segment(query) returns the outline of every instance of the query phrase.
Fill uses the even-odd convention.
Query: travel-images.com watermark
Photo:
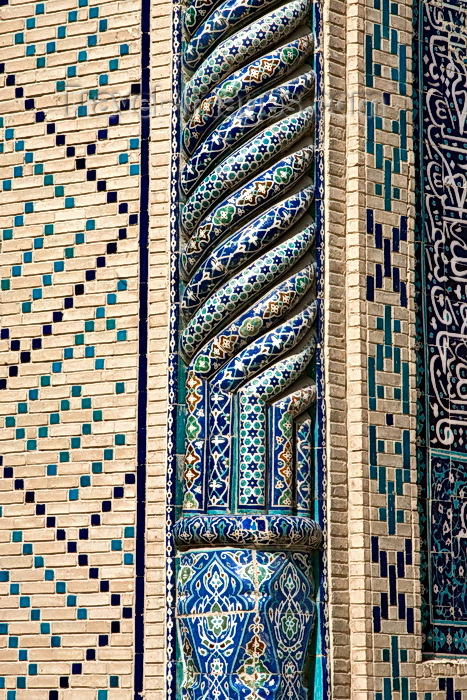
[[[172,101],[167,98],[168,91],[156,85],[150,95],[140,95],[139,85],[132,86],[130,91],[113,91],[106,88],[90,90],[83,88],[79,85],[73,85],[64,94],[64,108],[67,117],[80,117],[103,114],[118,114],[126,111],[137,112],[144,118],[170,115],[173,107]],[[349,115],[361,113],[371,117],[379,116],[384,117],[390,108],[381,98],[380,94],[369,91],[364,95],[353,93],[333,92],[319,99],[314,99],[309,95],[299,100],[290,98],[285,90],[283,94],[278,96],[277,101],[281,115],[292,114],[313,104],[317,113],[327,112],[340,115]],[[220,118],[226,112],[230,113],[245,106],[248,102],[255,101],[255,120],[260,121],[269,117],[271,104],[267,92],[258,97],[249,95],[240,100],[237,96],[227,97],[219,97],[209,100],[209,113]],[[247,121],[251,118],[246,110],[243,118]]]

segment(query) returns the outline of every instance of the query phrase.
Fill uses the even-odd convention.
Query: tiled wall
[[[1,376],[0,656],[0,697],[9,700],[133,698],[135,669],[149,699],[166,698],[164,671],[166,471],[172,476],[175,465],[166,463],[168,219],[169,215],[171,4],[152,2],[150,46],[147,40],[149,8],[131,0],[125,3],[69,0],[34,3],[0,1],[0,86],[1,348],[4,365]],[[344,117],[329,110],[323,114],[327,155],[324,234],[326,245],[324,305],[327,343],[324,356],[329,427],[329,628],[334,695],[387,699],[460,700],[467,690],[464,666],[449,659],[423,660],[419,560],[416,440],[415,267],[416,254],[415,177],[419,162],[413,146],[413,108],[412,3],[383,0],[326,1],[323,5],[325,86],[346,94],[352,107]],[[464,4],[456,1],[458,21],[445,12],[440,28],[443,43],[442,74],[451,56],[461,61],[453,73],[463,89]],[[136,100],[149,83],[159,109],[151,120],[149,148]],[[141,302],[148,290],[149,332]],[[169,594],[169,642],[173,642],[170,613],[173,602]],[[149,210],[147,257],[144,216]],[[442,3],[425,3],[433,13]]]
[[[163,531],[164,521],[166,328],[168,125],[171,92],[157,70],[166,75],[170,59],[169,7],[158,4],[153,9],[157,30],[151,35],[160,110],[151,127],[160,146],[152,156],[152,180],[149,184],[149,124],[140,111],[141,97],[149,95],[149,7],[137,2],[96,2],[89,0],[67,0],[32,3],[8,1],[0,9],[0,85],[1,349],[4,366],[1,373],[0,590],[0,696],[9,700],[71,698],[106,700],[133,697],[133,688],[141,690],[144,676],[148,697],[159,697],[163,682]],[[147,666],[143,672],[143,611],[145,621]],[[151,320],[148,336],[144,306],[148,297]],[[148,393],[152,400],[149,412],[144,409]],[[148,232],[151,270],[148,280]],[[148,230],[148,209],[154,214]],[[151,531],[145,533],[145,514]]]
[[[350,555],[357,574],[350,584],[350,602],[356,604],[352,637],[351,663],[357,677],[356,689],[378,700],[395,696],[405,698],[415,691],[415,664],[417,660],[415,626],[419,616],[415,595],[418,572],[414,564],[416,522],[412,502],[415,492],[413,432],[414,428],[413,289],[413,170],[411,166],[411,3],[372,0],[359,8],[360,21],[348,24],[354,40],[364,46],[357,65],[348,64],[353,95],[358,94],[358,106],[353,117],[353,139],[359,150],[359,163],[352,170],[361,182],[349,218],[358,224],[359,235],[352,238],[347,251],[351,257],[358,256],[358,275],[348,280],[354,308],[359,314],[362,331],[359,337],[349,341],[348,365],[357,363],[362,369],[351,377],[352,393],[358,388],[358,396],[351,396],[350,402],[357,410],[349,426],[349,442],[356,447],[351,453],[351,469],[357,477],[351,482],[350,511],[351,529],[355,534]]]
[[[459,652],[464,633],[451,629],[452,639],[445,628],[443,643],[424,635],[429,629],[421,624],[421,609],[418,468],[425,463],[425,419],[432,428],[444,418],[442,401],[427,414],[416,408],[416,356],[435,355],[436,323],[430,297],[434,285],[432,249],[425,251],[419,243],[424,222],[426,239],[437,243],[444,276],[450,258],[457,263],[462,255],[442,243],[453,218],[446,200],[448,167],[433,162],[439,145],[457,129],[457,151],[451,154],[453,170],[461,171],[459,156],[463,130],[462,119],[456,116],[456,101],[463,104],[463,69],[449,64],[454,55],[462,67],[465,63],[465,18],[461,2],[454,8],[445,3],[397,3],[375,0],[365,6],[365,21],[357,26],[364,36],[364,79],[358,83],[366,103],[364,130],[359,121],[359,142],[366,158],[360,172],[365,182],[365,196],[358,199],[358,215],[365,238],[359,237],[360,261],[364,260],[365,286],[359,285],[365,341],[358,347],[366,357],[362,412],[364,431],[360,438],[364,465],[349,508],[356,532],[360,518],[365,523],[361,529],[366,555],[363,560],[357,547],[350,553],[359,563],[364,596],[359,585],[351,586],[351,599],[362,602],[361,620],[351,653],[356,673],[361,674],[357,687],[378,700],[395,696],[403,698],[461,698],[466,685],[462,667],[448,659],[424,657],[421,651]],[[444,558],[462,527],[459,502],[454,503],[457,493],[452,495],[453,532],[446,532],[447,502],[433,521],[435,528],[446,526],[435,538]],[[430,404],[435,405],[433,386],[456,376],[454,356],[443,368],[430,366]],[[418,16],[437,16],[436,26],[421,44],[415,43],[418,59],[413,54],[413,22],[418,33]],[[422,492],[422,547],[432,549],[424,523],[427,491]],[[420,314],[425,308],[426,335],[415,335],[416,311]],[[451,593],[450,619],[462,613],[462,601]],[[444,213],[428,197],[434,182],[440,202],[444,198]],[[459,418],[452,413],[461,409],[450,396],[447,421]],[[446,580],[452,573],[446,560],[436,573]],[[431,102],[423,93],[435,83],[439,94]],[[416,280],[414,267],[424,254],[425,266]],[[448,281],[443,281],[441,296],[453,297]],[[418,118],[420,126],[414,134],[420,140],[414,153],[413,125]],[[460,576],[450,581],[451,591],[463,586]],[[456,217],[462,219],[462,198],[458,196]],[[436,596],[440,581],[430,580],[429,587]],[[415,191],[417,179],[425,189],[425,198]],[[418,82],[418,68],[427,76],[425,84]],[[458,181],[452,191],[460,194],[463,185]],[[439,121],[446,130],[434,136]],[[422,142],[425,168],[422,172],[420,159]],[[359,429],[357,420],[350,432],[357,436]],[[457,229],[457,240],[462,241],[463,228]],[[451,460],[452,475],[457,465]],[[414,214],[420,222],[416,230]],[[442,596],[446,602],[447,586]]]

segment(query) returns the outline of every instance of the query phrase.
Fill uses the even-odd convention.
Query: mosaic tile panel
[[[270,47],[269,31],[276,41],[287,38],[309,13],[310,5],[300,1],[281,6],[222,42],[212,52],[199,56],[183,79],[182,102],[186,113],[182,179],[184,194],[181,204],[179,224],[185,241],[181,258],[183,278],[188,282],[180,298],[185,321],[179,348],[187,365],[187,432],[184,509],[188,512],[211,513],[249,509],[261,513],[266,507],[264,484],[265,464],[253,466],[264,449],[267,425],[257,415],[256,405],[263,393],[272,397],[294,381],[310,361],[314,344],[298,350],[297,355],[254,378],[254,374],[299,342],[303,338],[302,324],[312,325],[315,314],[301,315],[289,330],[290,342],[279,351],[273,332],[263,337],[264,331],[277,323],[298,301],[306,304],[315,278],[312,264],[285,280],[279,287],[273,285],[276,278],[285,276],[302,258],[305,263],[314,240],[314,227],[312,223],[266,253],[260,249],[291,228],[311,202],[312,189],[304,178],[313,161],[313,148],[298,143],[314,129],[314,109],[301,99],[311,98],[314,81],[310,69],[280,91],[288,98],[280,99],[279,90],[267,92],[265,105],[262,95],[242,106],[238,99],[230,102],[227,120],[216,127],[216,134],[194,146],[190,121],[194,112],[210,117],[212,93],[227,78],[237,86],[233,94],[252,83],[252,94],[262,89],[262,70],[247,80],[244,69],[237,68],[245,58],[254,59]],[[296,50],[291,49],[275,62],[285,76],[295,67]],[[239,391],[240,408],[238,434],[232,430],[231,419],[237,411],[235,394],[226,392]],[[298,183],[302,188],[292,197],[273,204]],[[221,259],[227,260],[230,279],[217,273],[223,270]],[[265,75],[271,77],[269,64],[263,59]],[[234,10],[227,2],[225,16],[230,17]],[[226,383],[235,371],[235,382],[228,388]],[[252,219],[259,206],[267,211]],[[253,262],[233,274],[250,257]],[[209,31],[202,22],[196,33]],[[261,354],[255,339],[262,336]],[[194,49],[188,32],[186,45]],[[231,321],[233,315],[246,308],[244,312]],[[314,42],[308,38],[308,54]],[[247,352],[252,359],[244,366]],[[237,234],[230,232],[243,223]],[[297,143],[295,151],[283,157]],[[210,155],[215,144],[218,153]],[[295,113],[284,117],[292,108]],[[223,17],[222,7],[216,12]]]
[[[312,584],[312,554],[266,552],[244,549],[190,551],[180,555],[180,567],[178,583],[178,609],[183,648],[186,659],[185,687],[190,697],[197,698],[215,697],[224,700],[252,696],[271,698],[294,698],[305,700],[309,697],[304,681],[311,633],[315,615]],[[216,612],[215,619],[209,614],[214,608]]]
[[[464,541],[464,489],[466,453],[466,405],[464,385],[466,336],[464,319],[465,301],[464,266],[466,238],[466,206],[464,200],[464,151],[467,147],[462,113],[466,97],[466,30],[467,4],[437,6],[421,2],[419,13],[418,38],[419,93],[418,152],[422,168],[419,184],[420,215],[417,242],[419,261],[419,335],[423,351],[419,355],[421,400],[419,414],[419,445],[418,456],[421,484],[421,514],[424,544],[422,569],[424,589],[423,619],[425,652],[460,655],[467,652],[465,571],[467,563]]]
[[[312,417],[306,414],[320,396],[321,380],[311,363],[320,339],[317,335],[316,279],[322,250],[315,212],[320,210],[321,183],[312,176],[317,169],[313,146],[316,116],[313,106],[315,83],[311,3],[299,0],[271,9],[269,2],[201,4],[195,0],[184,9],[181,72],[175,74],[181,97],[181,116],[174,114],[174,145],[178,151],[178,125],[181,131],[181,152],[173,178],[173,327],[179,338],[179,358],[173,357],[173,384],[177,364],[184,389],[177,388],[186,416],[182,501],[174,499],[178,520],[173,531],[178,549],[178,622],[181,662],[175,691],[187,698],[240,697],[250,691],[257,697],[286,698],[292,691],[292,676],[301,676],[308,650],[312,619],[311,554],[297,554],[320,546],[323,534],[311,517],[316,511],[310,485],[313,460],[321,447],[310,428]],[[217,569],[212,584],[233,576],[232,550],[216,549],[230,544],[237,548],[235,556],[246,560],[246,570],[259,571],[259,559],[277,563],[285,557],[274,548],[293,550],[287,558],[287,593],[278,589],[272,571],[264,569],[262,586],[271,586],[271,606],[277,606],[277,625],[269,626],[258,611],[252,616],[240,606],[238,619],[229,614],[218,630],[217,594],[212,593],[205,566]],[[303,627],[286,612],[288,597],[309,621]],[[227,651],[244,644],[253,654],[252,659]],[[299,563],[308,560],[306,579],[300,584]],[[198,620],[192,606],[203,605],[203,617]],[[198,560],[202,565],[199,576],[189,573]],[[276,445],[274,456],[267,457],[267,445]],[[205,658],[204,647],[216,649],[212,657]],[[300,638],[293,660],[295,628]],[[300,454],[300,470],[295,469],[294,453]],[[182,608],[186,596],[191,600],[190,610]],[[182,438],[180,411],[175,419]],[[297,417],[307,429],[297,430]],[[274,490],[267,486],[273,473]],[[309,694],[303,685],[300,697]]]

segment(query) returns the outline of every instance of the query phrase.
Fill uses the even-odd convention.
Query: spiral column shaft
[[[321,546],[322,534],[311,516],[311,419],[307,411],[316,402],[317,391],[307,372],[316,347],[315,323],[317,312],[313,251],[315,232],[313,220],[314,108],[315,77],[310,65],[314,44],[309,22],[312,1],[236,0],[192,0],[184,10],[183,91],[181,103],[180,270],[185,284],[180,303],[180,353],[187,367],[186,422],[183,513],[174,530],[179,558],[177,611],[184,668],[183,695],[191,700],[243,698],[302,699],[309,697],[305,676],[314,612],[311,551]]]

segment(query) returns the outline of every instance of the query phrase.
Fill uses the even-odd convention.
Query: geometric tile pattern
[[[461,669],[436,661],[421,662],[419,650],[418,521],[413,508],[416,479],[414,455],[417,451],[422,544],[423,648],[428,655],[465,654],[463,622],[465,607],[462,541],[463,527],[462,511],[464,456],[462,418],[462,397],[456,394],[463,386],[462,334],[460,312],[464,297],[461,269],[465,244],[461,176],[464,145],[462,139],[465,84],[465,3],[392,1],[388,0],[367,0],[365,10],[365,75],[366,165],[365,170],[367,233],[365,248],[367,348],[369,508],[371,578],[366,588],[371,598],[372,613],[371,660],[367,667],[376,700],[387,698],[461,699],[466,686]],[[416,427],[414,422],[413,315],[415,303],[418,314],[418,386],[420,401]],[[417,225],[413,255],[413,209],[414,172],[417,179]],[[416,141],[415,168],[411,165],[413,137]],[[414,256],[420,264],[414,288]],[[412,46],[411,22],[419,39]],[[416,90],[412,94],[412,77],[416,73]],[[457,335],[457,343],[445,340],[452,334]],[[456,264],[457,280],[449,279]],[[445,500],[435,499],[435,492]]]
[[[0,531],[2,613],[0,639],[5,662],[0,673],[0,692],[6,698],[116,698],[131,694],[134,594],[137,368],[137,251],[141,133],[133,105],[140,91],[139,8],[81,0],[59,7],[50,0],[30,6],[0,1],[6,19],[0,31],[7,38],[0,49],[0,81],[7,100],[0,117],[1,186],[2,319],[0,345],[7,368],[2,377],[2,485]],[[418,618],[409,582],[416,555],[407,493],[416,476],[411,468],[409,312],[414,296],[410,283],[407,167],[410,156],[411,108],[410,38],[403,27],[412,10],[407,2],[368,1],[365,46],[367,98],[365,106],[367,161],[367,294],[371,340],[368,353],[369,463],[371,490],[371,525],[372,601],[375,662],[380,670],[375,698],[462,700],[462,679],[428,678],[415,685],[413,634]],[[418,457],[422,492],[422,532],[425,542],[425,651],[464,654],[463,500],[465,454],[463,432],[441,425],[462,420],[462,399],[445,378],[463,375],[462,311],[465,294],[462,271],[464,233],[461,175],[443,153],[455,142],[456,154],[463,148],[461,123],[442,107],[454,83],[463,89],[452,94],[462,116],[465,79],[464,2],[423,4],[421,16],[436,18],[429,41],[420,44],[420,65],[426,55],[442,64],[436,144],[442,144],[443,157],[431,154],[432,178],[418,185],[455,205],[433,213],[433,221],[443,221],[434,249],[418,228],[418,257],[432,262],[439,253],[442,264],[442,319],[435,333],[429,323],[424,337],[435,371],[420,366],[420,377],[430,377],[429,410],[421,407]],[[206,263],[205,245],[232,225],[213,218],[202,237],[192,237],[188,276],[193,282],[195,300],[184,298],[190,317],[236,271],[236,260],[224,238],[218,253],[226,272]],[[231,132],[200,116],[200,124],[183,134],[203,179],[207,173],[204,162],[220,164],[213,139],[208,153],[202,150],[214,132],[232,151]],[[252,1],[237,16],[233,2],[227,5],[235,32],[275,5]],[[213,45],[214,30],[199,31],[188,69]],[[419,296],[420,324],[436,320],[435,307]],[[272,48],[268,48],[274,80],[288,80]],[[219,271],[218,285],[206,286],[196,271]],[[257,124],[241,124],[243,141],[254,136]],[[200,183],[196,172],[186,175],[187,194]],[[308,442],[296,454],[310,456],[310,430],[299,430]],[[248,233],[248,222],[237,218],[235,235]],[[295,69],[309,49],[304,41],[297,49]],[[250,265],[259,250],[252,245],[241,265]],[[278,226],[269,243],[277,246],[284,232]],[[258,99],[248,88],[241,95],[243,102]],[[435,336],[452,338],[446,345],[434,341]],[[438,41],[437,59],[427,50]],[[428,451],[430,429],[438,432]],[[245,330],[254,329],[254,322],[245,317]],[[210,102],[214,122],[221,115]],[[194,2],[187,17],[204,3]]]
[[[412,700],[416,699],[413,665],[415,660],[409,638],[414,635],[417,616],[410,581],[414,575],[414,549],[412,537],[412,516],[407,507],[410,484],[416,479],[412,467],[413,443],[410,362],[411,357],[410,318],[412,288],[410,284],[410,236],[408,218],[410,211],[409,130],[412,112],[410,53],[410,36],[404,28],[412,10],[408,3],[372,0],[366,4],[365,64],[366,104],[366,288],[368,335],[367,380],[368,404],[368,451],[370,486],[370,534],[371,550],[368,555],[372,565],[371,599],[372,625],[374,638],[375,700],[394,696]]]
[[[465,653],[461,620],[465,606],[462,599],[463,581],[461,548],[454,555],[454,547],[463,540],[461,510],[463,465],[451,451],[464,451],[448,444],[438,454],[432,441],[430,462],[428,426],[440,425],[444,417],[433,388],[438,381],[449,382],[449,369],[438,372],[423,357],[436,357],[435,337],[446,333],[446,304],[438,316],[430,310],[437,301],[455,305],[463,299],[450,293],[447,271],[451,254],[443,244],[453,215],[438,210],[430,188],[437,187],[440,200],[446,201],[446,166],[439,165],[443,159],[432,155],[449,149],[449,140],[460,133],[453,100],[448,96],[450,81],[459,88],[463,83],[465,56],[465,10],[462,3],[409,3],[372,0],[367,4],[366,19],[365,63],[367,92],[366,119],[367,179],[367,293],[370,340],[368,358],[368,441],[371,488],[371,540],[373,633],[376,700],[389,697],[461,700],[465,683],[461,678],[437,677],[434,668],[421,663],[417,650],[417,595],[412,583],[417,574],[417,525],[410,504],[417,476],[413,468],[414,438],[417,432],[417,460],[422,497],[420,519],[422,543],[423,608],[423,646],[424,652]],[[416,142],[417,204],[418,223],[414,248],[419,265],[415,289],[412,285],[410,212],[413,181],[409,168],[412,132]],[[416,432],[411,419],[414,410],[413,381],[410,370],[412,331],[410,311],[415,300],[418,310],[419,389],[421,396]],[[443,279],[439,296],[433,294],[435,271],[432,258],[437,245],[442,265],[438,266]],[[413,19],[417,38],[414,43],[415,60],[412,66],[412,48],[407,19]],[[436,93],[430,109],[426,80],[436,83]],[[412,104],[412,71],[421,73]],[[448,623],[440,633],[429,619]],[[463,68],[452,70],[452,55],[459,59]],[[426,17],[437,17],[426,36]],[[459,163],[458,156],[451,153],[448,169]],[[423,400],[426,392],[427,404],[438,405],[433,412],[426,410]],[[454,668],[444,667],[443,673],[456,676]],[[434,490],[447,500],[433,501]],[[443,362],[449,349],[441,342]],[[463,104],[462,89],[455,96]],[[444,221],[439,234],[436,221]],[[450,402],[448,415],[457,408]],[[427,572],[431,561],[431,578]]]
[[[135,573],[137,326],[137,271],[140,158],[140,51],[138,6],[121,8],[112,3],[79,0],[59,6],[49,0],[44,3],[7,5],[2,9],[0,68],[4,114],[0,119],[0,203],[2,312],[0,338],[4,367],[0,380],[2,492],[0,498],[0,587],[3,598],[0,628],[2,655],[0,685],[7,699],[76,697],[104,700],[130,693],[132,688]]]

